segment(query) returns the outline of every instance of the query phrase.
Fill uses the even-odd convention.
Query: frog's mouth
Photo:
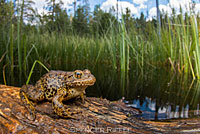
[[[80,87],[81,88],[94,85],[94,84],[96,80],[91,80],[93,81],[76,81],[78,82],[74,81],[71,85],[78,88]]]
[[[72,89],[76,90],[77,91],[85,91],[85,89],[89,86],[81,86],[77,87],[73,87]]]

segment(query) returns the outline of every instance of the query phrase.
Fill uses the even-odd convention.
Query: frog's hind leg
[[[30,118],[28,119],[35,120],[35,109],[33,105],[33,101],[36,102],[40,101],[44,99],[44,94],[42,90],[40,90],[36,89],[33,85],[25,85],[20,89],[20,93],[19,94],[22,101],[25,106],[29,111],[30,115]]]

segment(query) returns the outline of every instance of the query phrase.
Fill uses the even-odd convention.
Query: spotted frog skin
[[[68,100],[72,98],[81,97],[82,101],[84,101],[84,99],[85,89],[89,86],[95,85],[94,84],[96,80],[89,70],[86,69],[82,71],[81,70],[77,70],[72,72],[56,71],[50,71],[46,74],[41,77],[36,83],[35,86],[31,85],[23,85],[21,89],[20,90],[20,97],[22,101],[25,105],[26,107],[29,111],[31,120],[35,120],[35,109],[33,105],[33,102],[37,102],[42,101],[45,99],[51,101],[52,101],[52,106],[54,110],[55,113],[60,116],[66,118],[73,118],[71,112],[68,111],[71,109],[65,109],[63,103],[61,102]]]

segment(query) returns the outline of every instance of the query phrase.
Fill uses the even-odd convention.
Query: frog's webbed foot
[[[35,120],[36,115],[35,114],[35,110],[33,101],[35,102],[42,101],[44,98],[44,93],[41,87],[40,86],[36,86],[36,87],[32,85],[23,85],[21,89],[20,88],[20,92],[19,94],[22,101],[25,106],[28,110],[29,111],[28,118],[28,119],[33,120]]]
[[[66,118],[68,118],[77,119],[71,115],[76,114],[79,112],[70,112],[70,108],[65,109],[63,104],[62,103],[58,104],[60,103],[55,104],[53,101],[53,108],[55,113],[61,117]]]
[[[31,110],[29,110],[29,112],[26,116],[29,120],[34,121],[36,118],[35,110],[33,113],[33,109]]]
[[[80,113],[81,112],[70,112],[70,108],[69,108],[65,110],[66,111],[62,113],[64,113],[62,117],[67,118],[76,119],[78,119],[72,116],[72,115]]]
[[[32,101],[29,100],[26,93],[27,91],[27,86],[32,86],[30,85],[27,85],[23,86],[20,90],[20,97],[23,103],[28,110],[29,112],[27,116],[28,119],[31,120],[35,120],[36,116],[35,113],[35,109]]]
[[[60,116],[64,118],[68,118],[77,119],[71,115],[79,113],[80,112],[70,112],[70,108],[65,109],[65,108],[62,102],[64,98],[64,97],[67,93],[65,94],[63,91],[62,94],[59,94],[59,93],[55,96],[54,97],[52,101],[52,105],[55,113]]]

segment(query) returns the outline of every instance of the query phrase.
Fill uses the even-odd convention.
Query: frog
[[[82,102],[84,102],[86,88],[95,84],[96,80],[96,79],[93,74],[91,74],[90,70],[86,69],[85,70],[65,71],[56,70],[52,70],[45,74],[36,82],[34,86],[32,85],[23,85],[20,90],[19,95],[21,99],[22,102],[28,110],[29,112],[29,119],[31,120],[35,120],[36,116],[35,112],[35,108],[34,106],[35,104],[44,100],[48,100],[48,101],[52,102],[52,106],[53,110],[59,117],[68,118],[75,118],[71,115],[75,113],[70,112],[70,108],[65,108],[63,102],[69,100],[73,98],[81,98]]]

